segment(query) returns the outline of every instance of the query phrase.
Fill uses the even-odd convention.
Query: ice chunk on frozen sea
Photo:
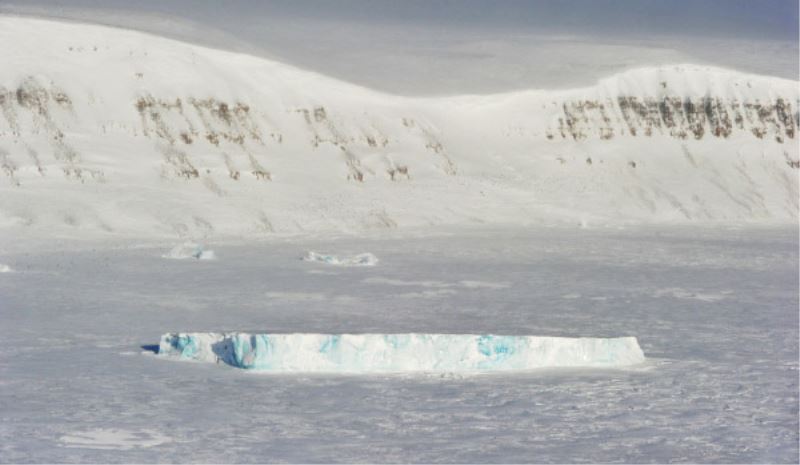
[[[412,333],[406,334],[302,334],[198,333],[167,333],[162,336],[159,348],[159,356],[216,363],[221,361],[235,367],[277,373],[319,372],[326,373],[473,372],[524,370],[552,367],[619,367],[642,363],[645,358],[635,337],[604,338],[575,338],[555,337]]]
[[[203,245],[192,242],[185,242],[174,247],[167,253],[162,256],[163,258],[178,259],[187,259],[191,258],[201,260],[212,260],[216,258],[213,250],[205,250]]]
[[[0,273],[9,273],[13,272],[13,270],[10,266],[3,264],[0,263]]]
[[[374,255],[370,253],[364,253],[349,257],[339,257],[335,255],[322,254],[310,250],[303,258],[304,261],[320,262],[340,266],[375,266],[379,259]]]

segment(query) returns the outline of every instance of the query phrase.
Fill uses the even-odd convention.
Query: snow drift
[[[473,372],[523,370],[551,367],[621,367],[644,362],[644,356],[635,337],[607,338],[579,338],[446,334],[293,334],[206,333],[169,333],[162,336],[159,347],[159,356],[214,363],[223,362],[234,367],[276,373],[317,372],[336,373],[443,372]]]
[[[581,89],[440,98],[409,98],[386,95],[264,59],[205,48],[132,31],[83,24],[0,16],[0,42],[15,45],[0,51],[0,228],[90,233],[211,237],[215,235],[261,235],[276,232],[353,231],[459,223],[615,223],[631,221],[795,223],[798,217],[798,82],[690,64],[634,69]]]

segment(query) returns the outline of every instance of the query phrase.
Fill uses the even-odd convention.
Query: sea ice
[[[604,338],[580,338],[455,334],[306,334],[300,333],[278,334],[218,333],[167,333],[162,336],[159,347],[159,356],[216,363],[221,361],[235,367],[275,373],[317,372],[330,373],[470,372],[525,370],[552,367],[620,367],[643,363],[645,357],[635,337]]]

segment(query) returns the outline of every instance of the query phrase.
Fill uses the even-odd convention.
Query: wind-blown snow
[[[0,213],[0,227],[18,230],[19,234],[61,232],[73,234],[202,237],[331,231],[357,232],[447,224],[590,224],[596,226],[634,222],[708,222],[795,223],[798,216],[798,84],[794,81],[696,65],[645,67],[610,76],[593,86],[573,90],[517,92],[497,95],[438,98],[407,98],[383,94],[256,57],[210,49],[135,32],[97,26],[0,16],[0,42],[16,44],[0,50]]]
[[[326,264],[341,266],[375,266],[379,261],[377,257],[370,253],[366,253],[358,254],[353,256],[341,257],[335,255],[323,254],[312,251],[310,251],[303,257],[303,261],[327,263]]]
[[[477,372],[519,370],[553,367],[621,367],[645,362],[644,356],[635,337],[607,338],[580,338],[447,334],[287,334],[213,333],[169,333],[162,336],[159,347],[159,355],[213,363],[223,362],[235,367],[277,373],[316,372],[338,373]]]

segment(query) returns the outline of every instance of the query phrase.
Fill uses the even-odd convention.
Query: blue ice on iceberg
[[[400,334],[315,334],[293,333],[285,334],[213,333],[167,333],[161,337],[158,356],[215,363],[223,362],[234,367],[276,373],[392,373],[415,372],[480,372],[522,370],[553,367],[621,367],[643,363],[645,357],[635,337],[602,338],[576,338],[554,337],[416,333]]]

